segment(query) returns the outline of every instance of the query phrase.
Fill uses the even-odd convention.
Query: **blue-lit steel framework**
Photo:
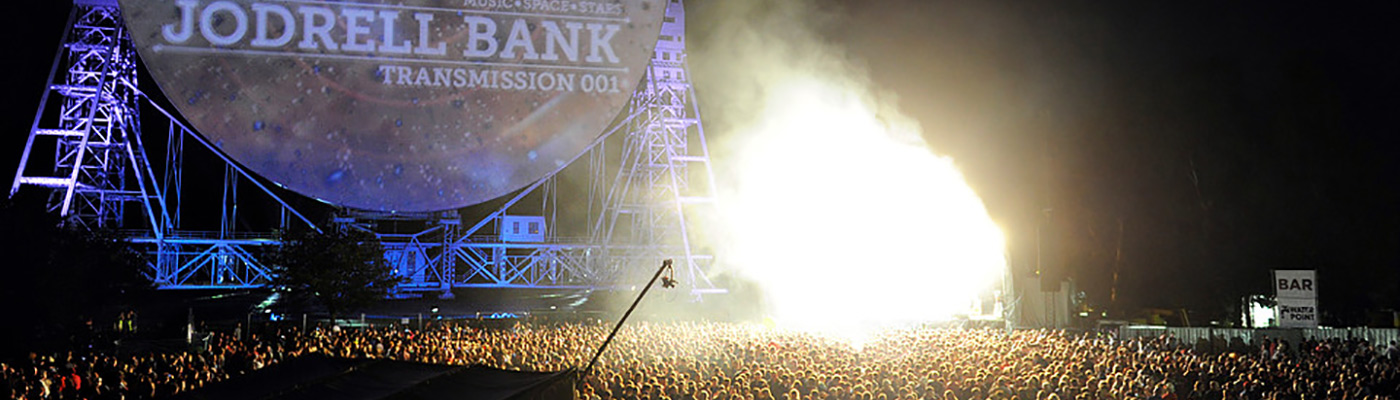
[[[439,292],[450,295],[451,287],[627,289],[664,258],[676,259],[681,279],[695,294],[718,292],[705,273],[714,258],[693,249],[689,221],[698,209],[714,206],[713,176],[697,103],[685,63],[684,7],[680,0],[669,1],[658,44],[645,78],[618,122],[601,135],[585,154],[589,171],[587,237],[560,237],[555,231],[558,202],[557,175],[543,179],[518,192],[491,213],[467,226],[457,212],[403,214],[342,210],[332,223],[338,228],[367,230],[380,236],[390,265],[407,280],[398,293]],[[136,58],[115,0],[75,0],[67,31],[53,65],[9,195],[13,196],[23,185],[50,189],[49,209],[85,227],[123,229],[133,243],[149,246],[149,276],[161,289],[253,288],[269,283],[273,270],[261,260],[267,249],[280,243],[273,232],[240,232],[235,229],[241,182],[256,187],[280,207],[280,230],[298,222],[319,230],[310,220],[138,88]],[[187,139],[195,142],[225,164],[218,231],[182,229],[181,215]],[[502,234],[502,221],[529,195],[538,193],[545,229],[540,240],[513,240]],[[142,105],[156,111],[167,123],[164,167],[158,180],[141,140]],[[33,175],[29,156],[40,153],[46,144],[55,147],[52,173]],[[620,162],[609,166],[608,146],[620,146]],[[126,206],[138,205],[146,219],[127,218]],[[50,96],[58,95],[56,112]]]
[[[88,228],[117,227],[123,224],[129,203],[143,204],[151,225],[167,226],[164,214],[150,208],[149,199],[160,196],[153,191],[154,180],[140,143],[137,98],[123,83],[136,81],[135,54],[114,5],[97,2],[78,2],[69,16],[69,28],[49,74],[49,79],[10,190],[12,197],[23,184],[51,188],[48,210]],[[37,146],[54,148],[52,173],[29,175],[25,170]],[[43,118],[55,105],[58,110],[48,119]]]
[[[293,207],[261,181],[239,166],[203,137],[196,134],[160,105],[149,101],[145,104],[158,112],[168,124],[166,157],[163,180],[159,186],[166,195],[156,198],[170,216],[166,227],[143,230],[127,230],[131,242],[149,246],[151,278],[158,287],[168,289],[225,288],[249,288],[262,286],[272,278],[272,267],[263,262],[263,256],[271,247],[280,244],[274,232],[241,232],[235,228],[240,197],[238,189],[245,181],[277,204],[280,216],[277,227],[284,230],[297,223],[319,231],[315,223]],[[220,196],[218,229],[214,231],[184,229],[181,223],[182,191],[185,185],[183,174],[186,153],[185,139],[193,140],[223,163],[224,171]],[[150,99],[132,84],[128,87],[143,98]]]
[[[693,293],[718,291],[705,273],[714,262],[713,255],[700,252],[694,242],[694,220],[713,214],[716,203],[713,171],[695,94],[686,65],[684,11],[681,1],[671,1],[667,7],[655,53],[643,82],[631,101],[629,108],[640,113],[630,121],[623,144],[621,162],[601,202],[602,211],[590,228],[590,242],[601,245],[600,265],[594,270],[616,275],[619,271],[629,281],[635,281],[664,259],[673,259],[683,282],[691,283]],[[605,163],[606,159],[596,159],[593,163]]]
[[[705,272],[715,258],[692,247],[689,218],[696,218],[696,208],[713,208],[715,201],[712,171],[697,102],[685,62],[684,6],[680,0],[673,0],[668,3],[659,41],[644,80],[625,108],[621,120],[598,138],[585,154],[591,178],[588,187],[589,225],[586,237],[562,237],[555,232],[558,208],[557,174],[526,187],[484,217],[467,226],[456,212],[414,215],[345,211],[337,224],[379,234],[390,262],[409,281],[400,288],[405,292],[432,291],[447,293],[454,287],[585,288],[630,288],[663,259],[677,259],[681,279],[697,294],[724,291],[712,284]],[[516,241],[503,234],[502,222],[521,201],[538,192],[546,228],[540,240]],[[609,145],[621,147],[620,163],[609,166]],[[405,233],[393,232],[389,225],[414,225]]]
[[[260,249],[277,243],[271,233],[239,233],[234,230],[240,175],[276,200],[282,206],[284,228],[292,215],[309,224],[308,220],[186,126],[137,88],[137,57],[114,0],[75,0],[69,17],[68,27],[52,65],[10,192],[13,197],[24,185],[49,189],[48,210],[64,217],[65,224],[78,224],[87,228],[121,229],[133,243],[146,246],[150,254],[148,275],[160,288],[255,287],[268,281],[272,270],[259,260]],[[181,195],[187,138],[197,141],[226,164],[218,231],[181,230]],[[142,140],[142,105],[158,112],[168,123],[163,174],[158,179]],[[53,148],[52,164],[31,162],[31,158]],[[134,205],[145,218],[133,218],[126,213]]]

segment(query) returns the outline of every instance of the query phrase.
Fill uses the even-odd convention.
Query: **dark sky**
[[[1396,158],[1400,93],[1399,11],[1383,5],[1193,4],[1186,2],[957,2],[908,0],[825,2],[820,7],[838,17],[824,21],[819,31],[866,69],[879,87],[898,95],[903,112],[921,121],[933,149],[954,157],[995,218],[1007,231],[1018,271],[1031,270],[1036,228],[1046,236],[1046,274],[1074,277],[1093,303],[1106,306],[1121,232],[1119,306],[1221,310],[1240,294],[1267,292],[1270,269],[1318,269],[1323,308],[1334,318],[1360,322],[1363,310],[1400,307],[1400,160]],[[60,35],[67,6],[61,1],[27,3],[31,9],[8,13],[3,28],[10,54],[4,63],[4,140],[0,142],[0,176],[9,183]],[[692,44],[705,46],[708,2],[696,0],[689,13]]]

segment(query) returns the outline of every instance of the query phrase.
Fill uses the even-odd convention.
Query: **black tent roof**
[[[573,399],[574,371],[546,372],[507,371],[479,365],[471,367],[384,360],[333,358],[320,355],[307,355],[176,396],[182,399],[233,400],[256,399],[343,399],[347,400],[402,399],[524,399]]]

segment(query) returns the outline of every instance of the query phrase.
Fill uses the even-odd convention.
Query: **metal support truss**
[[[131,242],[145,247],[150,256],[147,275],[160,288],[232,288],[261,286],[271,278],[271,269],[260,260],[261,248],[278,244],[271,233],[242,233],[234,231],[240,180],[256,186],[282,206],[284,228],[292,214],[315,229],[311,222],[204,139],[191,131],[137,88],[137,57],[115,0],[75,0],[64,37],[56,54],[9,193],[12,197],[25,185],[50,190],[49,211],[65,217],[65,223],[92,229],[120,229]],[[218,231],[181,230],[180,220],[186,138],[195,139],[227,165]],[[143,146],[140,111],[142,104],[154,109],[169,122],[163,174],[159,180]],[[54,155],[51,164],[32,157],[52,149]],[[134,204],[144,219],[126,213]]]
[[[138,88],[135,56],[114,0],[76,0],[66,36],[55,62],[10,192],[14,194],[23,185],[51,189],[50,209],[90,228],[105,227],[123,229],[133,243],[146,246],[151,257],[149,275],[159,287],[169,289],[258,287],[271,281],[271,267],[260,260],[268,248],[280,244],[272,232],[237,232],[239,186],[253,185],[279,205],[283,230],[295,219],[319,231],[315,224],[206,140],[187,127]],[[587,153],[590,175],[587,237],[565,238],[547,228],[542,241],[505,240],[501,223],[520,202],[535,192],[544,200],[539,209],[548,227],[554,227],[557,207],[556,176],[543,179],[522,190],[488,215],[467,225],[456,212],[409,215],[343,211],[334,223],[342,228],[363,229],[378,234],[394,271],[409,279],[399,292],[434,291],[448,293],[455,287],[626,289],[645,279],[646,272],[663,259],[674,258],[681,279],[695,294],[716,290],[704,273],[714,258],[694,250],[688,219],[698,209],[713,206],[713,178],[697,105],[684,60],[684,9],[680,0],[670,0],[653,61],[619,122],[601,135]],[[193,139],[226,165],[217,229],[191,230],[182,227],[181,213],[190,211],[180,193],[203,181],[185,182],[186,139]],[[164,163],[159,180],[142,147],[139,111],[145,105],[169,123],[164,144]],[[53,174],[31,174],[30,156],[49,146],[54,148]],[[129,218],[125,213],[130,203],[139,205],[145,219]],[[622,142],[615,153],[608,153],[608,141]],[[619,152],[620,162],[608,164]]]
[[[654,57],[640,87],[630,102],[630,108],[643,114],[630,122],[623,142],[621,162],[602,203],[602,212],[593,223],[590,232],[591,242],[601,246],[600,269],[613,272],[628,281],[644,280],[646,272],[666,259],[675,259],[684,284],[691,286],[692,293],[718,291],[708,279],[706,272],[714,256],[700,253],[693,242],[693,220],[713,211],[715,203],[714,177],[696,100],[685,61],[684,8],[679,0],[672,0],[667,7]]]
[[[457,238],[461,219],[455,211],[435,213],[389,213],[353,210],[342,210],[332,221],[338,229],[353,229],[368,232],[377,236],[384,249],[386,260],[396,274],[407,279],[397,290],[401,292],[439,291],[449,294],[454,270],[444,253]]]
[[[698,209],[714,206],[713,176],[694,91],[690,85],[685,60],[684,6],[680,0],[669,1],[656,51],[643,81],[628,104],[621,121],[599,137],[586,153],[591,176],[588,187],[589,208],[587,237],[564,238],[547,228],[543,240],[524,242],[507,240],[502,234],[502,222],[518,204],[532,194],[541,194],[540,216],[546,218],[546,226],[555,227],[557,173],[532,184],[471,225],[462,225],[456,213],[410,216],[350,212],[337,223],[374,232],[381,238],[391,265],[409,281],[399,289],[407,291],[445,291],[457,287],[614,289],[635,287],[662,259],[675,258],[682,282],[690,285],[693,293],[719,292],[704,273],[714,257],[694,250],[688,220]],[[610,168],[607,160],[618,155],[607,150],[610,141],[620,141],[621,160]],[[409,230],[397,234],[391,225]]]
[[[270,282],[273,275],[272,266],[262,261],[269,250],[281,243],[273,232],[241,232],[237,230],[240,182],[247,182],[274,201],[280,212],[279,229],[287,229],[296,220],[317,231],[317,225],[275,193],[264,183],[235,163],[203,137],[196,134],[158,104],[148,101],[147,105],[159,112],[169,123],[164,179],[159,187],[168,195],[160,198],[163,209],[169,209],[170,228],[145,231],[128,231],[131,242],[148,246],[152,281],[162,289],[243,288],[260,287]],[[186,139],[193,139],[224,163],[218,230],[212,231],[182,229],[180,216],[183,205],[181,193],[185,185],[183,175]],[[144,93],[132,88],[140,96],[149,100]]]
[[[70,14],[67,32],[52,65],[44,94],[30,130],[23,154],[10,190],[11,197],[24,185],[51,188],[48,208],[72,222],[88,228],[114,228],[124,226],[128,204],[143,205],[148,225],[159,228],[168,226],[169,221],[159,207],[153,207],[151,200],[161,197],[155,190],[155,180],[140,142],[139,129],[140,120],[137,96],[122,82],[135,82],[137,78],[135,53],[115,1],[77,1]],[[52,170],[43,172],[30,171],[30,157],[48,148],[53,148]]]

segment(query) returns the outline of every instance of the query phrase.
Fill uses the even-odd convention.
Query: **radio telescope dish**
[[[305,0],[121,0],[124,18],[145,65],[166,96],[192,126],[244,166],[289,189],[334,204],[360,209],[406,212],[443,210],[471,205],[506,194],[547,176],[580,154],[618,114],[642,77],[658,37],[665,0],[371,0],[326,2]]]

